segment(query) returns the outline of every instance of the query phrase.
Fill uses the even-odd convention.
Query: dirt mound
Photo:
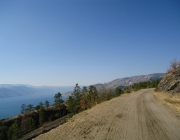
[[[160,82],[158,86],[158,90],[161,91],[165,91],[171,93],[180,93],[180,67],[176,68],[178,69],[173,70],[165,75]]]

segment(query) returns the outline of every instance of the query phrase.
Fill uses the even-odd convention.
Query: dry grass
[[[178,112],[178,116],[180,116],[180,95],[174,95],[170,93],[160,92],[154,92],[153,95],[154,98],[160,101],[160,102],[174,110],[177,114]]]

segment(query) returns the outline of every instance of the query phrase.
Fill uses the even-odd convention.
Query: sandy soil
[[[38,136],[35,140],[120,140],[124,139],[129,140],[180,140],[180,121],[174,116],[172,112],[168,110],[162,105],[153,99],[153,94],[152,96],[153,90],[149,89],[147,90],[142,90],[130,94],[126,94],[122,96],[103,103],[96,106],[88,110],[76,115],[72,118],[66,123],[54,129],[47,133]]]

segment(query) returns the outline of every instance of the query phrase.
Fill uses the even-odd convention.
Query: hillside
[[[122,139],[131,140],[179,140],[180,138],[179,127],[180,129],[180,121],[175,117],[173,113],[165,108],[155,100],[152,98],[153,89],[148,89],[144,90],[141,90],[135,93],[125,94],[121,96],[105,102],[101,103],[90,109],[82,112],[74,116],[66,124],[60,125],[56,128],[47,133],[41,135],[33,139],[36,140],[51,140],[49,139],[56,140],[120,140]]]
[[[153,74],[143,75],[128,77],[122,78],[117,79],[107,83],[103,84],[98,84],[94,85],[98,88],[101,88],[103,86],[107,88],[111,88],[113,89],[117,87],[126,87],[132,85],[132,84],[146,81],[150,81],[162,78],[165,74],[163,73],[157,73]]]
[[[163,77],[158,86],[159,91],[165,91],[171,93],[180,93],[180,65],[179,67],[169,72]]]

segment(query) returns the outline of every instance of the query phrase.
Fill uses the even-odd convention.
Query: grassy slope
[[[154,92],[153,95],[154,98],[159,101],[167,107],[171,109],[175,113],[177,117],[180,117],[180,94],[173,95],[173,94],[162,92]]]

